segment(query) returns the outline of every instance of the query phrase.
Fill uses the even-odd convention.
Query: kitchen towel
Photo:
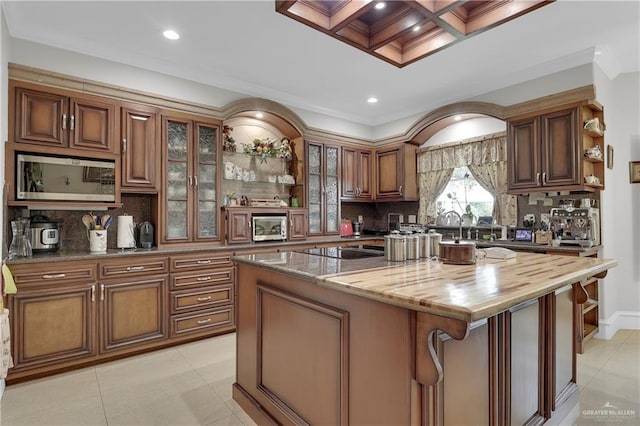
[[[14,366],[11,354],[10,337],[9,310],[4,308],[0,317],[0,379],[6,378],[9,368]]]
[[[14,294],[18,291],[15,285],[14,279],[11,272],[9,268],[6,264],[2,264],[2,274],[4,285],[3,294]]]

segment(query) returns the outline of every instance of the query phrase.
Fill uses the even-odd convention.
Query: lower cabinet
[[[171,256],[170,313],[170,338],[177,338],[210,335],[231,331],[235,329],[235,268],[230,259],[230,253],[212,253],[203,252],[185,255]]]

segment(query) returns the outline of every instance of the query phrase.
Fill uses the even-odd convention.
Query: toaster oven
[[[285,213],[281,215],[259,216],[252,216],[252,241],[285,241],[287,238],[287,217]]]

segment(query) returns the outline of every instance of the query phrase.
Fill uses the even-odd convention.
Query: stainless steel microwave
[[[282,215],[264,216],[252,216],[252,237],[253,241],[283,241],[287,239],[287,218],[286,213]]]
[[[43,200],[76,201],[81,202],[92,201],[115,202],[115,161],[83,159],[72,157],[60,157],[44,155],[16,154],[16,200]]]

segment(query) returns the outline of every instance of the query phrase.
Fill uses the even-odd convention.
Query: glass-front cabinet
[[[309,220],[308,235],[330,235],[339,233],[340,202],[339,187],[339,157],[340,147],[313,142],[307,142],[308,183],[308,214]]]
[[[178,115],[174,116],[163,116],[163,136],[165,175],[165,189],[163,193],[164,214],[160,234],[164,243],[194,242],[215,240],[219,238],[216,196],[217,156],[220,123],[216,120],[205,120],[199,117]]]

